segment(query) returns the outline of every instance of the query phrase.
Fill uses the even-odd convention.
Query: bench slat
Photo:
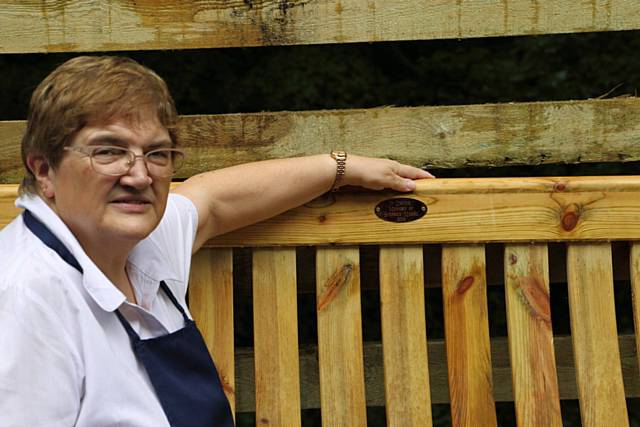
[[[554,352],[549,291],[549,266],[547,245],[505,245],[504,259],[506,308],[509,336],[509,348],[513,377],[514,396],[518,426],[562,426],[555,356]]]
[[[0,53],[92,51],[201,48],[364,42],[455,38],[486,37],[636,29],[640,26],[640,8],[635,1],[601,2],[538,0],[511,0],[502,2],[490,0],[424,2],[420,0],[362,2],[358,0],[292,1],[165,1],[161,2],[112,0],[108,2],[5,2],[0,17]]]
[[[357,248],[344,248],[338,249],[318,248],[316,254],[318,343],[322,421],[323,427],[341,426],[366,427],[366,402],[365,398],[361,309],[359,252]]]
[[[639,365],[640,367],[640,243],[635,242],[631,246],[630,256],[631,276],[632,295],[634,318],[634,322],[636,334],[636,346]]]
[[[621,240],[640,239],[640,223],[637,219],[637,213],[640,209],[640,176],[612,176],[606,177],[485,178],[461,178],[424,180],[418,181],[416,191],[409,195],[388,192],[344,193],[332,194],[336,202],[312,203],[295,209],[271,219],[216,238],[208,243],[214,245],[284,245],[331,244],[352,245],[356,244],[506,242],[599,240]],[[374,208],[382,201],[399,196],[417,199],[427,206],[426,216],[412,222],[392,223],[378,218]]]
[[[610,244],[569,244],[567,250],[567,261],[568,283],[571,326],[582,422],[585,427],[606,425],[627,426],[628,421],[617,334]]]
[[[640,240],[640,223],[637,219],[637,213],[640,209],[640,176],[610,176],[602,177],[480,178],[425,179],[418,182],[416,191],[402,197],[411,197],[424,203],[428,209],[425,216],[413,222],[391,223],[378,218],[374,210],[378,203],[401,195],[395,192],[331,193],[329,197],[336,200],[316,201],[289,211],[270,219],[212,239],[206,245],[224,247],[233,246],[358,245],[362,244],[500,242],[537,241]],[[0,185],[0,221],[8,221],[19,213],[13,206],[16,186]]]
[[[225,392],[229,401],[235,418],[236,396],[234,355],[233,286],[233,271],[232,250],[224,248],[216,249],[203,248],[194,255],[192,261],[189,289],[189,308],[202,333],[217,368]]]
[[[386,410],[388,426],[432,426],[425,315],[423,253],[421,246],[405,246],[403,247],[380,247],[380,291]]]
[[[497,422],[493,392],[487,305],[485,270],[485,250],[483,245],[444,245],[442,251],[442,269],[445,335],[452,421],[454,426],[477,426],[480,419],[484,426],[496,426]]]
[[[297,318],[296,269],[295,248],[268,248],[255,250],[253,254],[253,291],[254,337],[256,391],[256,419],[258,425],[270,425],[274,426],[287,425],[301,425],[300,392]]]

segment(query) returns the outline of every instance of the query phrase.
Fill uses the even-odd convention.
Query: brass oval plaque
[[[424,216],[427,212],[427,206],[419,200],[415,199],[401,197],[403,198],[394,198],[385,200],[376,205],[375,212],[380,219],[391,222],[400,223],[414,221]]]

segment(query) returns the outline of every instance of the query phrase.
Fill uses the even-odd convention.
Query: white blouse
[[[73,235],[61,220],[40,198],[24,196],[15,201],[18,207],[28,209],[61,240],[82,266],[84,274],[71,267],[26,228],[21,215],[0,232],[0,426],[59,427],[145,426],[156,427],[169,425],[144,368],[135,358],[128,336],[114,312],[118,307],[142,339],[162,335],[183,328],[183,317],[164,293],[159,291],[159,282],[164,280],[184,308],[193,245],[198,221],[196,209],[190,199],[171,193],[163,219],[151,235],[137,245],[129,256],[127,268],[139,306],[126,302],[125,297],[104,275],[86,255]]]

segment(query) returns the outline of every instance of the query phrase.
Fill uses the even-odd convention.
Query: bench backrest
[[[495,401],[514,400],[518,425],[561,425],[560,399],[579,399],[583,425],[628,425],[625,397],[640,397],[636,335],[617,333],[613,284],[618,275],[630,279],[634,297],[640,291],[639,180],[633,177],[573,177],[569,178],[452,179],[423,182],[410,198],[422,202],[385,201],[399,196],[388,193],[341,193],[212,241],[193,258],[190,307],[205,336],[236,412],[254,411],[259,425],[301,425],[301,408],[321,408],[323,426],[366,425],[367,406],[385,406],[388,426],[431,425],[431,404],[450,402],[453,425],[497,425]],[[448,2],[327,0],[323,1],[167,2],[62,2],[36,6],[11,2],[0,9],[0,53],[71,52],[235,47],[441,39],[640,29],[640,4],[629,2],[588,4],[582,1],[529,0]],[[179,133],[191,155],[181,177],[209,169],[260,159],[327,152],[334,148],[388,157],[419,166],[448,168],[576,162],[614,162],[640,159],[640,102],[635,98],[554,102],[189,116],[181,117]],[[21,170],[19,143],[24,121],[0,121],[0,190],[0,227],[18,214],[12,204]],[[254,322],[254,348],[235,348],[234,296],[251,294]],[[379,289],[382,342],[363,342],[362,291],[362,287]],[[554,334],[550,303],[550,283],[567,281],[572,336]],[[298,345],[298,301],[304,292],[314,292],[318,344]],[[487,285],[504,285],[508,338],[490,338],[489,321],[493,307],[487,299]],[[445,337],[427,338],[425,287],[441,289]],[[566,264],[566,274],[554,279],[553,264]],[[408,219],[422,215],[413,222],[389,222],[378,217]],[[622,260],[618,252],[630,258],[622,268],[611,264]],[[552,242],[567,242],[565,251]],[[496,258],[503,266],[496,274]],[[640,317],[634,304],[636,325]]]

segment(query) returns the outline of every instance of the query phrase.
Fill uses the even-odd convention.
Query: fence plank
[[[381,247],[380,252],[380,288],[386,410],[388,426],[432,426],[425,315],[424,278],[422,248],[418,245],[404,247]]]
[[[316,252],[318,344],[322,421],[323,426],[366,426],[366,411],[364,378],[360,291],[359,253],[357,248],[344,248],[338,249],[318,248]]]
[[[355,0],[234,1],[230,2],[210,1],[137,1],[114,0],[107,2],[4,2],[0,16],[0,53],[170,49],[334,43],[503,36],[640,29],[640,7],[635,1],[601,2],[538,0],[512,0],[508,1],[479,0],[426,2],[418,0],[405,0],[401,2],[386,0],[363,2]]]
[[[636,347],[639,366],[640,364],[640,243],[636,242],[631,244],[630,258],[632,295],[634,318],[634,322],[636,334]]]
[[[628,422],[617,335],[610,244],[569,244],[567,250],[568,287],[571,323],[582,423],[585,427],[606,425],[627,426]]]
[[[258,160],[329,152],[337,147],[349,152],[389,158],[424,168],[460,168],[472,166],[501,166],[567,163],[640,161],[640,145],[637,140],[640,129],[640,98],[616,98],[616,99],[551,102],[400,108],[391,108],[190,116],[182,116],[178,131],[180,142],[189,152],[185,165],[179,172],[179,177],[187,177],[200,172]],[[22,163],[20,157],[20,140],[26,124],[22,121],[0,121],[0,183],[18,183],[22,175]]]
[[[281,248],[254,249],[253,260],[253,288],[254,334],[256,389],[256,424],[277,426],[286,425],[301,425],[300,392],[298,346],[295,249]]]
[[[219,376],[235,417],[236,398],[234,352],[233,287],[233,272],[232,249],[217,249],[203,248],[194,255],[192,261],[189,291],[189,307],[207,345],[218,370]]]
[[[442,250],[442,265],[445,335],[452,421],[454,426],[476,426],[481,419],[484,426],[497,426],[493,391],[486,290],[484,245],[445,245]]]
[[[504,257],[504,273],[507,319],[509,334],[509,349],[513,374],[513,384],[517,421],[519,426],[562,426],[551,320],[551,313],[549,291],[549,270],[547,245],[506,245]]]

